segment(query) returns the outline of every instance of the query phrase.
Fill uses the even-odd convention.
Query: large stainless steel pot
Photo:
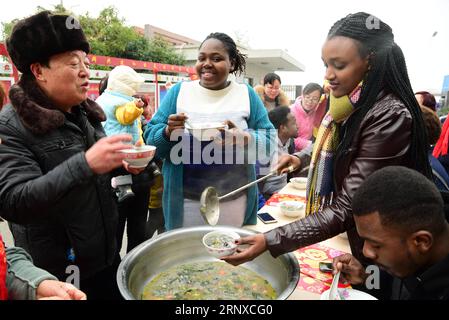
[[[198,226],[200,227],[184,228],[178,229],[164,233],[139,245],[125,256],[119,266],[117,274],[118,286],[123,297],[128,300],[140,299],[144,286],[155,276],[173,266],[188,263],[202,261],[218,261],[213,256],[209,255],[202,243],[202,237],[208,232],[222,228],[236,232],[243,237],[256,233],[246,229],[218,226]],[[285,299],[295,290],[299,277],[299,266],[297,260],[292,253],[286,254],[275,259],[266,251],[254,260],[243,265],[267,279],[279,294],[278,299]]]

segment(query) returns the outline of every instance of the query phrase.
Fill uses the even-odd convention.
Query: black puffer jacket
[[[105,118],[103,111],[95,102],[88,100],[73,108],[75,117],[71,120],[53,106],[43,93],[33,82],[22,78],[21,82],[11,88],[10,95],[11,105],[6,106],[0,113],[0,215],[11,223],[16,246],[24,247],[31,255],[36,265],[52,273],[62,280],[69,276],[65,272],[67,265],[74,264],[67,261],[67,251],[73,247],[76,258],[75,264],[79,267],[81,279],[89,277],[110,265],[117,254],[115,234],[117,221],[117,212],[111,196],[110,175],[95,175],[88,166],[85,156],[85,151],[98,140],[105,135],[101,123]]]

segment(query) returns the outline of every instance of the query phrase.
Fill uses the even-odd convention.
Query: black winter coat
[[[65,273],[67,265],[74,264],[80,268],[81,279],[89,277],[109,266],[117,255],[117,249],[115,235],[118,216],[112,196],[109,175],[95,175],[88,166],[84,152],[98,140],[106,135],[100,122],[106,120],[103,111],[95,102],[88,100],[73,108],[73,118],[55,108],[33,81],[23,79],[10,90],[11,105],[4,107],[0,114],[0,215],[10,222],[16,245],[25,248],[31,255],[36,265],[52,273],[62,281],[69,275]],[[73,263],[66,259],[71,247],[74,251],[76,259]]]

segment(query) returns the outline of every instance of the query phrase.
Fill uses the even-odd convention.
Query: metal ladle
[[[218,221],[219,217],[219,201],[223,199],[236,194],[241,191],[246,189],[249,187],[274,175],[277,175],[277,170],[274,170],[265,176],[249,183],[239,188],[220,197],[218,195],[217,190],[213,187],[208,187],[202,192],[200,200],[200,211],[206,223],[210,225],[216,225]],[[289,165],[288,169],[288,173],[294,171],[294,167]]]

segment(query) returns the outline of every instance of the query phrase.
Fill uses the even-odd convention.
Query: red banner
[[[10,58],[6,48],[6,45],[4,43],[0,43],[0,55],[7,57],[9,62],[12,63],[11,58]],[[13,76],[16,82],[18,81],[19,77],[18,71],[16,67],[14,65],[13,67]]]
[[[135,69],[148,70],[155,72],[185,73],[191,75],[197,73],[193,67],[182,66],[152,62],[135,60],[119,58],[89,54],[88,56],[92,64],[115,67],[115,66],[124,65],[131,67]],[[6,47],[4,43],[0,43],[0,55],[4,56],[9,57]]]
[[[124,65],[128,66],[134,69],[149,70],[155,72],[186,73],[190,75],[197,73],[194,68],[190,67],[174,65],[157,63],[153,62],[141,61],[128,59],[103,56],[88,54],[91,64],[115,67],[115,66]]]

